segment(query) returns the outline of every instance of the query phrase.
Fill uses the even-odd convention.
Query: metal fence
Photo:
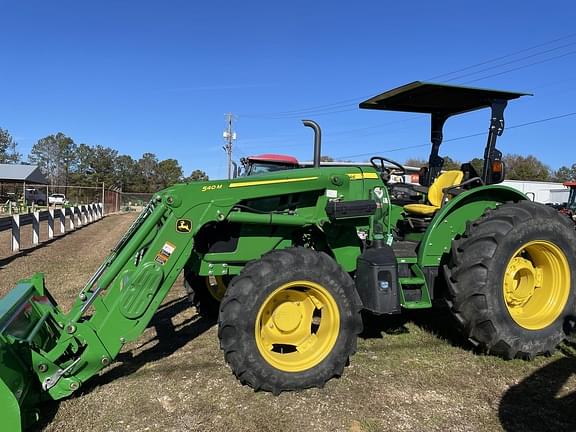
[[[0,218],[3,215],[10,215],[14,213],[28,213],[36,211],[48,210],[49,207],[56,207],[49,204],[49,199],[50,195],[56,193],[65,195],[66,202],[65,207],[77,207],[83,205],[98,203],[102,203],[104,207],[104,212],[108,214],[120,211],[122,205],[122,192],[118,189],[107,189],[103,186],[98,186],[55,185],[57,186],[31,184],[18,185],[12,184],[2,184],[2,201],[0,201]],[[38,191],[33,194],[29,191]]]
[[[122,192],[118,190],[105,190],[103,196],[103,201],[102,201],[105,214],[115,213],[120,211],[122,206]]]
[[[153,196],[153,193],[139,193],[121,192],[120,194],[121,210],[134,210],[138,211],[142,209]]]
[[[0,231],[11,230],[11,252],[17,252],[20,250],[21,238],[21,227],[25,225],[32,225],[32,245],[35,246],[40,243],[40,221],[47,221],[48,231],[48,240],[53,239],[55,222],[59,223],[60,233],[62,235],[69,232],[98,220],[105,216],[103,203],[93,203],[95,204],[84,205],[73,207],[54,209],[49,209],[45,211],[36,211],[32,213],[24,214],[15,214],[8,217],[0,218]],[[66,228],[66,220],[68,220],[68,228]]]

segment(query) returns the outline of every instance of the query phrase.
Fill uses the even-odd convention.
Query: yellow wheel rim
[[[208,291],[213,298],[219,302],[222,300],[226,291],[227,287],[223,280],[222,276],[207,276],[205,279],[206,287]]]
[[[332,295],[322,286],[313,282],[301,280],[288,283],[283,285],[270,294],[263,303],[258,312],[255,327],[255,338],[259,352],[268,363],[277,369],[288,372],[301,372],[314,367],[327,357],[335,345],[339,333],[340,317],[338,307]]]
[[[551,242],[538,240],[527,243],[513,254],[506,267],[503,283],[503,289],[506,306],[512,318],[519,326],[531,330],[538,330],[546,328],[558,318],[564,309],[570,293],[570,268],[566,257],[560,248]]]

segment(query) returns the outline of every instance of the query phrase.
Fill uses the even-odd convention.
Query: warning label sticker
[[[161,265],[163,265],[167,262],[169,258],[176,248],[176,246],[170,242],[166,242],[158,253],[155,258],[155,261]]]
[[[167,258],[161,255],[162,254],[157,254],[155,258],[155,261],[161,265],[163,265],[167,262]]]

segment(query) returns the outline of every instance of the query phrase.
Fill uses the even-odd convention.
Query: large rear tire
[[[362,329],[359,303],[352,278],[327,254],[304,248],[293,248],[269,252],[260,260],[248,265],[240,274],[232,280],[221,304],[218,333],[225,358],[237,379],[257,390],[265,390],[278,394],[283,391],[322,386],[333,377],[341,375],[349,357],[356,351],[356,338]]]
[[[546,206],[528,201],[505,204],[493,210],[489,210],[478,220],[468,225],[465,233],[453,242],[450,262],[445,268],[448,290],[448,303],[452,313],[459,323],[465,336],[482,350],[507,358],[531,358],[536,355],[550,353],[567,335],[576,311],[576,233],[570,223],[553,209]]]

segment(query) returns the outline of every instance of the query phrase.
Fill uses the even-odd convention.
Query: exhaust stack
[[[315,121],[311,120],[302,120],[304,126],[312,128],[314,131],[314,151],[313,166],[316,168],[320,167],[321,149],[321,130],[319,125]]]

